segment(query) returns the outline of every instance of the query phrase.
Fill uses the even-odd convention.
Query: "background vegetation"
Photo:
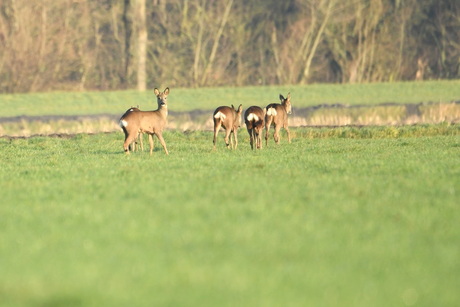
[[[20,92],[56,90],[151,88],[161,83],[173,87],[299,84],[326,82],[346,83],[424,79],[460,78],[460,19],[460,3],[455,0],[285,0],[236,0],[214,1],[192,0],[60,0],[3,0],[0,4],[0,92]]]

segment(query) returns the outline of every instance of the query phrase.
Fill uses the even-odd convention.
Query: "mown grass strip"
[[[171,88],[170,102],[169,106],[171,110],[179,111],[204,110],[213,110],[220,105],[241,104],[245,107],[256,105],[264,106],[270,103],[279,101],[278,97],[280,93],[284,95],[291,91],[293,107],[301,108],[323,104],[372,105],[390,102],[395,103],[448,102],[460,100],[460,80],[444,81],[406,82],[362,84],[316,84],[301,86],[277,86],[205,88],[190,89],[184,88]],[[25,115],[33,116],[38,115],[79,115],[102,114],[122,114],[127,108],[138,105],[145,110],[157,108],[152,89],[143,93],[132,90],[127,91],[99,92],[62,92],[19,94],[0,94],[0,106],[2,110],[1,117],[7,117]],[[162,89],[168,85],[158,87]]]

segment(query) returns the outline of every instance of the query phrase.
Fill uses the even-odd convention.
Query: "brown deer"
[[[155,87],[154,92],[157,97],[158,109],[154,111],[134,111],[125,113],[120,119],[120,125],[124,132],[125,136],[125,140],[123,146],[125,153],[129,154],[129,146],[136,138],[141,133],[146,133],[149,135],[150,151],[150,155],[152,155],[154,146],[153,139],[153,135],[157,136],[167,155],[169,154],[164,140],[162,134],[163,131],[166,126],[168,113],[167,106],[167,97],[170,91],[168,87],[162,93]]]
[[[231,149],[236,149],[238,144],[237,135],[237,131],[241,124],[242,105],[240,104],[237,110],[232,104],[231,107],[225,106],[221,106],[216,109],[213,114],[214,128],[214,139],[213,137],[214,150],[216,147],[216,142],[217,136],[221,126],[225,129],[226,133],[224,138],[227,148],[230,148],[229,139],[230,136]],[[235,145],[233,144],[235,140]]]
[[[270,126],[273,124],[274,126],[274,139],[276,144],[278,144],[280,139],[279,134],[281,127],[285,129],[287,133],[289,143],[291,142],[290,133],[288,126],[288,114],[291,114],[291,103],[290,101],[291,97],[289,92],[285,99],[280,93],[280,96],[281,104],[270,104],[265,108],[266,112],[265,121],[266,119],[266,133],[265,135],[266,145],[268,145],[268,138]]]
[[[138,136],[129,146],[129,147],[131,151],[135,151],[139,150],[139,146],[138,142],[139,140],[141,151],[144,151],[142,134],[140,131],[138,135]],[[125,117],[129,112],[136,112],[140,111],[139,106],[138,104],[137,107],[132,107],[125,112],[122,116],[121,118]]]
[[[250,136],[250,141],[251,149],[254,149],[254,142],[257,149],[262,149],[262,144],[261,140],[262,136],[262,131],[264,126],[265,110],[257,106],[251,106],[246,110],[244,115],[246,127],[248,132]]]

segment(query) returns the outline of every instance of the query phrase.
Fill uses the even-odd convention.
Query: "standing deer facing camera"
[[[265,110],[257,106],[250,106],[245,112],[244,116],[247,129],[250,136],[250,141],[251,149],[254,149],[254,141],[255,143],[255,147],[258,149],[262,148],[262,144],[261,140],[262,136],[262,131],[264,126]]]
[[[219,130],[221,126],[225,129],[226,133],[225,138],[224,138],[227,148],[230,148],[230,144],[232,149],[236,149],[238,144],[237,137],[237,131],[241,124],[242,105],[240,104],[237,110],[232,104],[231,107],[225,106],[221,106],[216,109],[213,114],[214,128],[214,139],[213,137],[214,150],[216,147],[216,141]],[[231,134],[233,132],[233,139]],[[230,138],[230,143],[229,142],[229,136]],[[233,141],[235,141],[235,146]]]
[[[149,135],[150,151],[150,155],[152,155],[154,146],[153,139],[153,135],[157,136],[167,155],[169,155],[162,133],[166,126],[168,113],[167,104],[167,97],[169,94],[169,88],[166,88],[162,93],[155,87],[154,92],[157,97],[158,109],[154,111],[140,111],[126,112],[120,119],[119,123],[125,134],[125,140],[123,146],[125,153],[129,154],[129,146],[137,137],[141,133],[146,133]]]
[[[288,126],[288,114],[291,114],[291,104],[290,99],[291,97],[289,92],[285,99],[280,93],[279,99],[280,98],[282,104],[270,104],[265,108],[266,112],[266,118],[265,116],[266,124],[266,136],[265,134],[266,145],[268,145],[268,138],[270,126],[273,124],[274,126],[274,137],[275,143],[279,144],[279,132],[282,126],[286,130],[288,138],[288,142],[291,142],[290,136],[290,132]]]

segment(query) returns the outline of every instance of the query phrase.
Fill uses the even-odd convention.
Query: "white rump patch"
[[[127,127],[128,126],[128,122],[125,120],[120,120],[119,124],[121,128],[122,127]]]
[[[214,115],[214,118],[217,118],[215,119],[220,118],[222,120],[224,120],[226,117],[227,116],[223,113],[219,111]]]
[[[259,121],[259,119],[257,115],[253,113],[250,113],[247,118],[248,121],[254,121],[252,120],[256,121]]]
[[[276,109],[272,107],[267,110],[267,115],[270,116],[276,116],[277,114]]]

